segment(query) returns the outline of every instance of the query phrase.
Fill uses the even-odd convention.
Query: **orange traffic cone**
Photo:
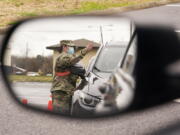
[[[23,104],[27,104],[28,102],[28,100],[24,98],[23,97],[22,102]]]
[[[48,110],[51,111],[53,110],[52,101],[52,96],[50,96],[48,103]]]

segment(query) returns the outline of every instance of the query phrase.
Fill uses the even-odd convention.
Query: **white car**
[[[29,72],[28,71],[27,76],[39,76],[39,73],[35,72]]]
[[[104,83],[99,89],[102,94],[103,99],[96,107],[96,113],[99,114],[107,114],[112,113],[126,109],[130,104],[133,98],[134,92],[135,83],[134,81],[135,71],[136,51],[136,43],[137,45],[136,38],[136,34],[134,33],[130,41],[125,54],[124,55],[123,59],[120,64],[120,67],[117,67],[115,71],[111,74],[107,82]]]

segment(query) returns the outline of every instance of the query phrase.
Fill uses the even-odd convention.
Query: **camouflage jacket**
[[[70,54],[64,52],[59,55],[56,60],[55,67],[55,74],[53,80],[51,91],[51,92],[56,91],[60,91],[58,90],[65,91],[70,94],[75,90],[76,86],[77,79],[80,77],[77,75],[75,75],[71,73],[69,75],[61,76],[57,76],[56,73],[59,72],[65,72],[69,71],[70,66],[71,66],[77,63],[86,55],[87,51],[87,49],[86,48],[81,50],[79,55],[75,55],[74,53],[74,55]]]

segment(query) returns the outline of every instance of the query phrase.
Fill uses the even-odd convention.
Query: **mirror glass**
[[[109,17],[78,16],[74,17],[54,17],[34,19],[26,21],[16,28],[9,40],[6,51],[3,65],[5,65],[8,79],[14,93],[19,101],[26,105],[54,112],[61,114],[82,117],[89,117],[98,115],[109,114],[120,111],[128,107],[133,97],[134,79],[134,73],[136,57],[136,37],[134,33],[134,24],[129,20],[124,18],[114,17]]]

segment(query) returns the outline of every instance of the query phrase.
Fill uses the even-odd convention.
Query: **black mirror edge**
[[[169,64],[176,61],[176,60],[180,59],[180,44],[179,39],[173,27],[151,26],[144,25],[144,26],[140,25],[136,25],[136,29],[138,41],[138,48],[137,52],[138,54],[136,64],[136,69],[137,75],[135,78],[136,82],[135,95],[133,102],[130,107],[129,109],[132,110],[142,110],[144,109],[153,107],[164,104],[173,100],[180,97],[180,92],[177,87],[174,86],[172,81],[174,81],[170,79],[179,79],[177,78],[173,78],[168,75],[165,71],[165,67]]]

